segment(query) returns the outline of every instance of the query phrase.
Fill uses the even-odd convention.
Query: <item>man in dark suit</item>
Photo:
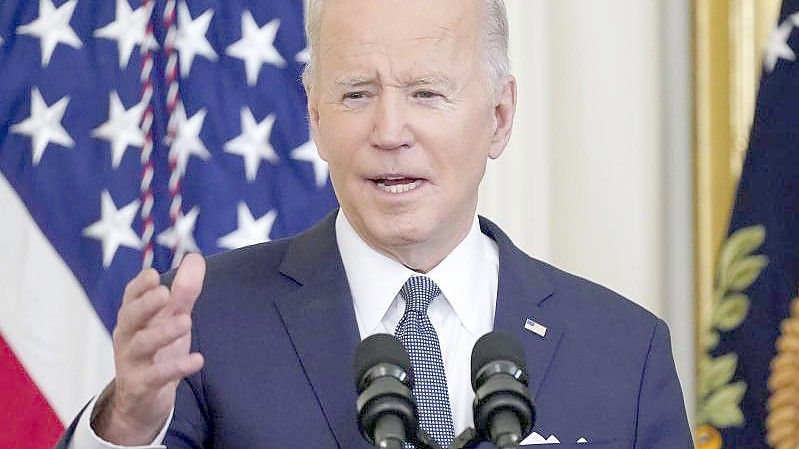
[[[371,333],[388,331],[411,337],[425,331],[428,344],[420,354],[409,348],[418,377],[422,425],[445,444],[471,421],[467,360],[474,340],[492,329],[514,334],[523,345],[530,370],[530,388],[537,410],[536,432],[524,443],[574,447],[672,449],[692,446],[665,323],[606,289],[527,257],[490,221],[476,218],[477,190],[488,158],[500,157],[510,136],[516,104],[516,86],[507,64],[507,23],[502,0],[315,0],[309,5],[308,30],[312,56],[305,78],[310,125],[321,156],[327,161],[341,209],[298,237],[245,248],[208,259],[189,254],[166,288],[155,271],[145,270],[128,284],[114,335],[116,379],[69,428],[60,446],[78,448],[167,444],[168,448],[251,448],[255,447],[368,448],[357,430],[351,361],[358,341]],[[421,293],[408,287],[421,276],[428,289]],[[424,385],[444,382],[431,398]],[[420,310],[413,305],[423,292],[428,296]]]

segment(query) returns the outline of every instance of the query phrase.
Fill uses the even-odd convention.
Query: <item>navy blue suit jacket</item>
[[[192,346],[206,357],[204,369],[179,385],[174,418],[165,441],[169,448],[321,448],[366,449],[370,447],[359,434],[356,421],[354,377],[352,362],[359,335],[348,283],[335,239],[334,213],[308,231],[295,237],[220,254],[209,258],[204,289],[194,309]],[[496,241],[499,253],[499,277],[494,328],[514,335],[523,344],[530,371],[530,388],[537,413],[536,431],[545,437],[555,435],[562,444],[547,447],[578,448],[686,449],[692,447],[681,391],[673,363],[667,327],[661,320],[611,291],[526,256],[493,222],[480,218],[481,231]],[[523,328],[528,318],[548,327],[544,338]],[[584,436],[591,444],[575,443]]]

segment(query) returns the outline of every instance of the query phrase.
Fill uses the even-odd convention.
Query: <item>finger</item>
[[[187,315],[179,315],[163,321],[155,326],[151,326],[141,330],[135,334],[131,341],[129,349],[129,354],[132,358],[140,360],[152,358],[156,352],[188,334],[191,328],[191,318]]]
[[[185,256],[177,271],[171,287],[171,296],[170,305],[173,314],[190,314],[191,311],[202,289],[205,273],[205,260],[200,254],[192,253]]]
[[[152,268],[148,268],[141,271],[130,281],[126,284],[123,296],[123,303],[134,299],[140,296],[148,290],[156,286],[160,283],[160,278],[158,272]]]
[[[202,354],[195,352],[167,360],[162,360],[157,363],[152,365],[152,369],[149,371],[146,382],[153,388],[160,388],[171,382],[175,382],[194,374],[202,368],[204,361]]]
[[[117,329],[122,335],[131,335],[146,326],[148,322],[168,305],[170,296],[169,290],[166,286],[160,285],[156,286],[145,292],[139,297],[124,304],[119,313]]]

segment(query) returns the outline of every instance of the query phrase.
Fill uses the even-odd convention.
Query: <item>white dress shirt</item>
[[[493,329],[498,278],[498,250],[495,242],[481,232],[476,216],[467,235],[447,257],[425,275],[437,284],[442,293],[432,301],[428,309],[428,315],[439,337],[456,435],[473,425],[472,410],[473,392],[470,379],[470,365],[471,351],[478,338]],[[410,277],[420,274],[369,247],[357,234],[343,213],[339,211],[335,224],[337,242],[351,291],[359,333],[362,339],[376,333],[393,333],[405,310],[405,301],[398,292]],[[91,402],[82,415],[73,435],[69,449],[119,449],[124,447],[103,441],[89,425],[96,399]],[[167,447],[162,444],[172,415],[151,445],[128,447],[138,449],[161,449]]]
[[[449,255],[425,275],[437,284],[442,293],[432,301],[428,309],[428,315],[439,337],[456,435],[468,427],[473,427],[472,404],[474,396],[470,376],[472,347],[478,338],[492,330],[495,311],[498,276],[498,251],[494,240],[481,233],[476,216],[468,234]],[[393,333],[405,311],[405,301],[399,293],[408,278],[420,274],[371,248],[357,235],[343,213],[339,213],[336,222],[336,237],[349,283],[361,339],[376,333]]]

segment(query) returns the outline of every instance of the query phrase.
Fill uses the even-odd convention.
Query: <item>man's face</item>
[[[484,17],[477,0],[333,0],[326,2],[322,15],[315,76],[308,100],[312,130],[322,158],[329,163],[332,182],[343,211],[361,237],[371,246],[402,260],[404,251],[449,251],[465,236],[475,212],[478,190],[488,157],[498,158],[507,143],[515,104],[515,84],[511,78],[504,83],[498,101],[487,77],[481,49],[484,44],[478,23]]]

